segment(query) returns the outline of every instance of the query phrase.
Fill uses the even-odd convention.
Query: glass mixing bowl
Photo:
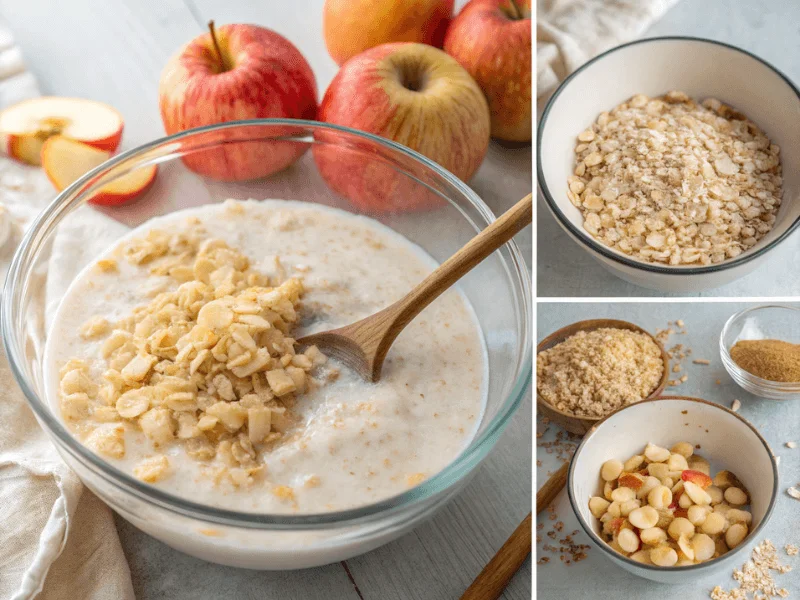
[[[475,437],[451,465],[414,488],[381,502],[341,512],[287,516],[238,512],[205,506],[146,484],[113,467],[72,437],[45,397],[42,359],[47,337],[44,293],[51,247],[59,226],[81,216],[74,213],[96,189],[127,173],[158,163],[159,173],[154,186],[133,205],[102,210],[132,228],[155,216],[230,198],[274,198],[316,202],[374,218],[420,246],[441,263],[495,218],[471,188],[435,163],[399,144],[368,134],[316,122],[288,120],[259,120],[227,123],[188,131],[149,143],[111,159],[65,190],[41,213],[24,238],[8,273],[2,305],[3,338],[11,367],[33,411],[66,462],[95,494],[138,528],[184,552],[221,564],[262,569],[304,568],[338,561],[375,548],[397,537],[430,516],[460,490],[494,446],[532,381],[530,276],[517,246],[511,241],[458,282],[459,287],[472,304],[485,339],[489,373],[487,405]],[[273,155],[277,163],[304,152],[298,162],[274,175],[249,182],[227,182],[205,179],[187,168],[257,157],[248,168],[269,170]]]

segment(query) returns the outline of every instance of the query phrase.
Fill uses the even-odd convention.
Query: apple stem
[[[516,20],[518,20],[522,18],[522,12],[519,7],[515,0],[509,0],[512,10],[514,14],[511,16]]]
[[[221,67],[222,72],[230,70],[225,61],[221,48],[217,39],[214,21],[210,19],[208,26],[215,51]]]

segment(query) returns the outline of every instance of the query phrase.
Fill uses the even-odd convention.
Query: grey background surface
[[[427,523],[393,543],[345,563],[294,572],[258,572],[218,566],[181,554],[118,519],[117,524],[132,576],[138,600],[241,598],[295,600],[445,600],[459,596],[531,509],[532,404],[529,392],[495,449],[463,493]],[[51,0],[0,0],[0,17],[7,22],[23,52],[28,68],[36,75],[44,94],[85,97],[107,102],[122,113],[126,124],[121,148],[126,150],[164,135],[158,111],[158,78],[166,62],[183,44],[207,30],[208,19],[215,19],[217,24],[252,23],[272,28],[293,42],[309,61],[316,76],[320,98],[338,69],[326,51],[321,31],[323,0],[72,0],[64,3]],[[532,190],[531,147],[508,147],[492,142],[486,159],[470,184],[498,215]],[[522,600],[531,598],[531,563],[529,558],[505,590],[504,600]],[[531,256],[531,228],[515,237],[525,257]],[[458,10],[467,0],[457,0]]]
[[[760,399],[744,391],[730,378],[722,365],[718,350],[719,336],[726,320],[734,313],[754,304],[722,302],[716,303],[538,303],[538,341],[560,328],[580,320],[599,318],[615,318],[632,322],[654,333],[658,329],[665,329],[670,321],[683,320],[687,331],[686,335],[673,335],[667,347],[679,343],[692,348],[692,358],[704,358],[712,361],[709,366],[691,364],[691,358],[683,361],[684,372],[689,375],[688,381],[680,386],[668,388],[665,393],[698,397],[729,406],[737,398],[742,404],[739,413],[756,427],[769,443],[774,453],[780,456],[780,493],[773,515],[763,534],[778,547],[781,561],[794,567],[794,572],[776,576],[776,582],[790,591],[793,598],[800,594],[800,556],[788,557],[782,549],[786,543],[800,544],[800,502],[784,493],[787,488],[800,482],[800,448],[790,449],[783,444],[788,441],[800,442],[800,401],[773,401]],[[536,567],[538,600],[554,600],[564,598],[617,598],[621,600],[653,599],[666,597],[687,600],[707,599],[711,590],[718,584],[727,590],[735,586],[730,573],[725,572],[674,586],[654,583],[634,576],[614,565],[595,548],[589,549],[587,560],[567,566],[562,565],[558,557],[541,551],[542,544],[538,545],[539,556],[550,556],[550,562]],[[571,532],[580,527],[569,503],[566,492],[562,492],[555,502],[557,518],[565,523],[564,532]],[[561,466],[554,456],[538,446],[537,458],[542,464],[537,469],[537,487],[541,487],[549,473]],[[553,440],[560,427],[550,424],[547,434],[537,440],[537,444]],[[548,531],[552,522],[544,512],[537,520]],[[575,538],[576,543],[589,544],[588,537],[581,531]],[[540,418],[537,423],[537,431],[544,431]],[[543,543],[550,540],[544,535]]]
[[[687,35],[718,40],[744,48],[767,61],[787,75],[796,85],[800,84],[800,3],[796,0],[770,0],[766,2],[753,2],[749,0],[682,0],[642,36]],[[608,273],[580,246],[568,237],[555,220],[538,193],[537,219],[538,279],[538,296],[543,297],[633,297],[686,296],[649,290],[626,282]],[[745,277],[722,287],[688,295],[699,296],[735,296],[742,297],[800,295],[800,276],[796,267],[800,262],[800,232],[796,232],[771,253],[764,267]]]

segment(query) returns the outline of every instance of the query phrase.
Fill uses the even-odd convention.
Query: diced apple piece
[[[47,140],[42,149],[42,160],[45,172],[57,190],[61,191],[85,174],[110,158],[110,153],[67,138],[63,136],[54,136]],[[106,184],[92,195],[88,202],[100,205],[118,205],[129,201],[146,191],[154,182],[157,171],[156,165],[152,165],[136,169]]]
[[[618,485],[621,487],[626,487],[635,490],[639,490],[642,486],[643,482],[643,478],[641,475],[633,473],[622,473],[618,480]]]
[[[46,140],[55,135],[62,135],[70,139],[82,142],[100,150],[113,151],[119,146],[123,129],[123,120],[120,114],[111,107],[103,103],[87,99],[55,97],[37,97],[17,103],[0,112],[0,142],[8,155],[18,160],[34,165],[41,165],[41,151]]]
[[[682,471],[681,475],[681,479],[685,482],[689,481],[705,489],[712,485],[712,480],[710,476],[702,472],[688,469]]]

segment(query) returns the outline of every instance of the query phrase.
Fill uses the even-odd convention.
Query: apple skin
[[[515,10],[510,0],[471,0],[453,20],[447,32],[444,43],[444,50],[458,61],[472,76],[487,96],[491,112],[492,126],[492,136],[506,141],[525,142],[532,140],[532,82],[531,73],[532,37],[530,13],[530,0],[515,0],[523,18],[514,18]]]
[[[96,148],[113,152],[120,144],[124,126],[123,118],[115,109],[101,102],[79,98],[42,96],[20,101],[5,108],[0,117],[0,145],[8,156],[25,163],[37,166],[41,165],[41,151],[46,139],[55,135],[64,135]],[[92,112],[99,109],[106,113],[105,120],[109,113],[116,114],[118,121],[116,128],[109,131],[107,136],[95,138],[87,137],[84,123],[75,128],[75,121],[92,119]],[[19,116],[11,117],[12,123],[6,122],[11,112],[16,115],[25,114],[24,125],[17,131],[12,122],[20,125]],[[32,123],[38,123],[38,127],[30,129]]]
[[[111,157],[110,152],[61,135],[56,135],[48,138],[42,145],[41,156],[45,174],[58,191],[62,191],[87,172],[103,163]],[[149,165],[124,174],[100,188],[88,198],[87,202],[98,205],[113,206],[124,204],[133,200],[151,188],[156,178],[157,165]],[[86,189],[93,184],[94,180],[86,184]],[[125,169],[124,164],[121,169]]]
[[[323,10],[323,31],[328,52],[339,66],[361,52],[385,43],[396,42],[419,42],[441,48],[446,30],[453,12],[454,0],[326,0]]]
[[[428,45],[413,43],[391,43],[371,49],[346,62],[328,87],[320,106],[320,120],[375,134],[395,141],[421,153],[463,180],[468,180],[479,167],[488,149],[490,124],[488,106],[484,95],[469,75],[457,62],[442,51]],[[430,208],[442,199],[375,156],[378,151],[355,143],[350,151],[322,143],[314,145],[314,157],[321,174],[331,188],[361,208],[369,211],[392,212]],[[322,142],[335,134],[317,137]]]
[[[317,111],[317,93],[316,82],[311,68],[299,50],[287,40],[271,30],[253,25],[230,24],[217,28],[216,34],[226,65],[221,65],[210,34],[204,34],[188,43],[168,62],[162,74],[159,87],[159,101],[162,120],[168,134],[202,126],[243,119],[280,118],[315,119]],[[240,181],[266,177],[291,165],[307,150],[307,145],[288,142],[270,141],[243,141],[184,155],[183,160],[188,168],[204,176],[223,181]],[[222,130],[217,137],[226,137]]]

